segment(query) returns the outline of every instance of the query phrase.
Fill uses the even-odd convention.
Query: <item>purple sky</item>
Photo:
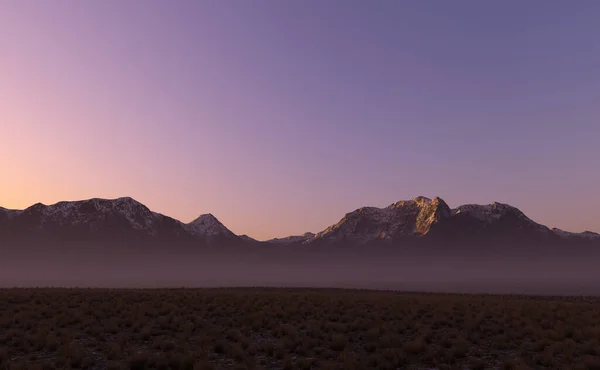
[[[201,213],[211,212],[236,233],[245,233],[260,239],[320,230],[355,208],[366,205],[383,206],[420,195],[443,197],[449,204],[503,202],[515,205],[536,221],[574,231],[600,230],[600,2],[595,0],[563,1],[221,1],[68,1],[0,0],[0,206],[20,209],[39,201],[49,204],[62,200],[131,196],[157,211],[188,222]]]

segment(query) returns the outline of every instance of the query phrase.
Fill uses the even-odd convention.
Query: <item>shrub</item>
[[[0,347],[0,364],[9,359],[9,355],[8,350],[6,347]]]
[[[331,345],[331,349],[335,351],[342,351],[346,346],[347,341],[345,336],[344,336],[340,334],[335,334],[332,336]]]
[[[424,340],[420,338],[419,338],[406,343],[405,343],[403,347],[404,351],[408,353],[408,354],[415,355],[420,353],[423,352],[426,346]]]
[[[112,343],[110,346],[106,356],[109,361],[113,361],[116,360],[121,357],[122,353],[122,349],[120,345],[117,343]]]
[[[553,367],[555,364],[555,357],[553,353],[549,351],[543,351],[538,357],[538,363],[546,367]]]
[[[587,370],[600,370],[600,359],[599,357],[587,355],[583,359],[583,364]]]
[[[9,356],[16,356],[10,363],[11,369],[60,368],[72,367],[91,368],[97,356],[88,356],[102,348],[109,363],[96,364],[116,370],[120,368],[185,369],[230,368],[284,368],[321,368],[371,369],[384,368],[481,368],[500,367],[505,369],[536,368],[561,366],[582,369],[599,369],[600,299],[588,299],[583,303],[574,298],[542,298],[351,291],[271,289],[159,290],[153,291],[53,290],[0,290],[0,358],[0,370],[6,370]],[[511,360],[499,365],[508,353],[521,357],[523,361]]]
[[[219,354],[223,354],[225,352],[226,344],[224,341],[220,340],[216,341],[213,348],[215,353]]]
[[[470,344],[468,341],[464,340],[458,340],[453,343],[453,344],[451,348],[451,356],[456,359],[460,359],[465,358],[469,351]]]
[[[487,365],[486,362],[480,359],[475,359],[471,361],[470,364],[469,368],[472,370],[482,370],[486,369]],[[511,368],[504,368],[504,363],[502,366],[502,369],[507,370],[513,369]]]
[[[142,370],[146,369],[146,367],[149,361],[149,357],[147,354],[143,353],[139,353],[134,355],[130,358],[128,362],[129,368],[131,370]]]

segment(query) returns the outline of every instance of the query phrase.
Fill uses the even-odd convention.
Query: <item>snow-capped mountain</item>
[[[87,225],[91,230],[101,228],[103,223],[111,217],[119,218],[128,226],[135,230],[143,230],[155,234],[154,225],[166,216],[150,211],[147,207],[131,198],[126,197],[113,200],[98,199],[97,198],[84,201],[72,202],[63,201],[50,206],[39,203],[28,208],[23,212],[28,215],[34,216],[40,221],[37,225],[38,229],[46,225],[75,227],[79,225]]]
[[[236,239],[236,236],[211,215],[204,215],[187,225],[170,217],[151,211],[143,204],[129,197],[115,199],[92,199],[80,201],[64,201],[52,205],[36,204],[22,211],[14,211],[0,210],[0,241],[40,241],[49,242],[80,241],[129,243],[158,242],[202,244],[218,234]]]
[[[439,198],[430,199],[423,197],[419,197],[409,200],[396,202],[385,208],[363,207],[347,214],[337,223],[320,232],[304,243],[322,242],[330,244],[340,243],[359,244],[367,244],[371,242],[415,237],[426,234],[434,223],[438,222],[443,218],[450,217],[451,211],[445,202]]]
[[[185,225],[186,229],[193,235],[198,236],[209,236],[213,237],[217,236],[230,237],[235,237],[236,235],[225,227],[216,217],[209,213],[201,215],[197,218],[191,222]]]
[[[186,231],[195,238],[202,238],[207,243],[213,245],[240,243],[248,242],[247,241],[233,233],[227,228],[215,217],[211,213],[201,215],[191,222],[185,225]]]
[[[485,205],[467,204],[451,209],[444,200],[438,197],[431,199],[421,196],[409,200],[398,201],[384,208],[370,207],[363,207],[347,214],[337,223],[320,232],[313,237],[303,241],[304,244],[322,243],[327,244],[342,244],[363,245],[377,243],[396,243],[400,242],[429,241],[443,243],[469,243],[494,242],[529,243],[533,242],[550,243],[558,242],[561,236],[565,237],[565,233],[561,234],[531,220],[518,209],[506,204],[495,202]],[[596,233],[568,233],[570,240],[596,240]]]
[[[337,223],[316,234],[308,233],[260,242],[246,235],[238,236],[229,230],[212,214],[204,214],[187,224],[150,210],[144,205],[129,197],[114,199],[92,199],[80,201],[60,202],[52,205],[36,204],[24,210],[10,210],[0,207],[0,246],[21,242],[34,242],[39,244],[57,242],[91,242],[103,244],[112,242],[141,245],[156,242],[161,245],[189,244],[193,246],[204,245],[250,245],[261,244],[267,246],[290,245],[366,245],[375,244],[400,245],[428,241],[446,245],[497,242],[519,245],[538,242],[546,244],[600,243],[600,234],[587,231],[583,233],[573,233],[554,228],[550,229],[530,219],[518,209],[506,204],[495,202],[486,205],[466,204],[452,209],[439,196],[432,199],[420,196],[410,200],[398,201],[384,208],[363,207],[347,214]]]

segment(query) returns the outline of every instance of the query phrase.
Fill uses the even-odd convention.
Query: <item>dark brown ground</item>
[[[407,293],[322,289],[243,289],[104,290],[96,289],[0,289],[0,369],[84,368],[89,369],[296,369],[368,369],[521,368],[600,369],[600,298],[575,298]]]

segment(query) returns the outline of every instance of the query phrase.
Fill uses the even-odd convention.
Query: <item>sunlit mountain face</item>
[[[600,258],[600,235],[591,232],[573,233],[548,228],[533,221],[515,207],[500,203],[481,205],[466,204],[452,209],[440,198],[417,197],[410,200],[399,201],[383,208],[363,207],[346,214],[337,223],[317,232],[260,242],[246,235],[237,236],[211,214],[204,214],[187,224],[152,211],[132,198],[94,199],[50,205],[36,204],[24,210],[0,210],[0,281],[5,285],[113,286],[317,286],[468,291],[483,289],[518,291],[551,286],[556,290],[581,289],[588,291],[600,282],[596,261]]]
[[[237,236],[211,214],[205,214],[186,224],[167,216],[152,211],[142,204],[128,197],[109,200],[96,198],[82,201],[65,201],[50,205],[36,204],[24,210],[14,210],[0,209],[0,236],[5,245],[9,241],[17,243],[69,242],[120,243],[139,246],[145,243],[160,243],[194,245],[200,246],[205,245],[263,244],[267,246],[298,245],[312,246],[323,245],[351,246],[392,245],[400,247],[404,244],[434,243],[452,245],[485,244],[542,244],[547,245],[600,243],[600,235],[593,232],[573,233],[546,227],[530,219],[517,208],[509,205],[495,202],[486,205],[466,204],[452,209],[439,196],[432,199],[420,196],[410,200],[398,201],[384,208],[363,207],[348,213],[338,222],[315,234],[311,233],[259,242],[249,236]]]

